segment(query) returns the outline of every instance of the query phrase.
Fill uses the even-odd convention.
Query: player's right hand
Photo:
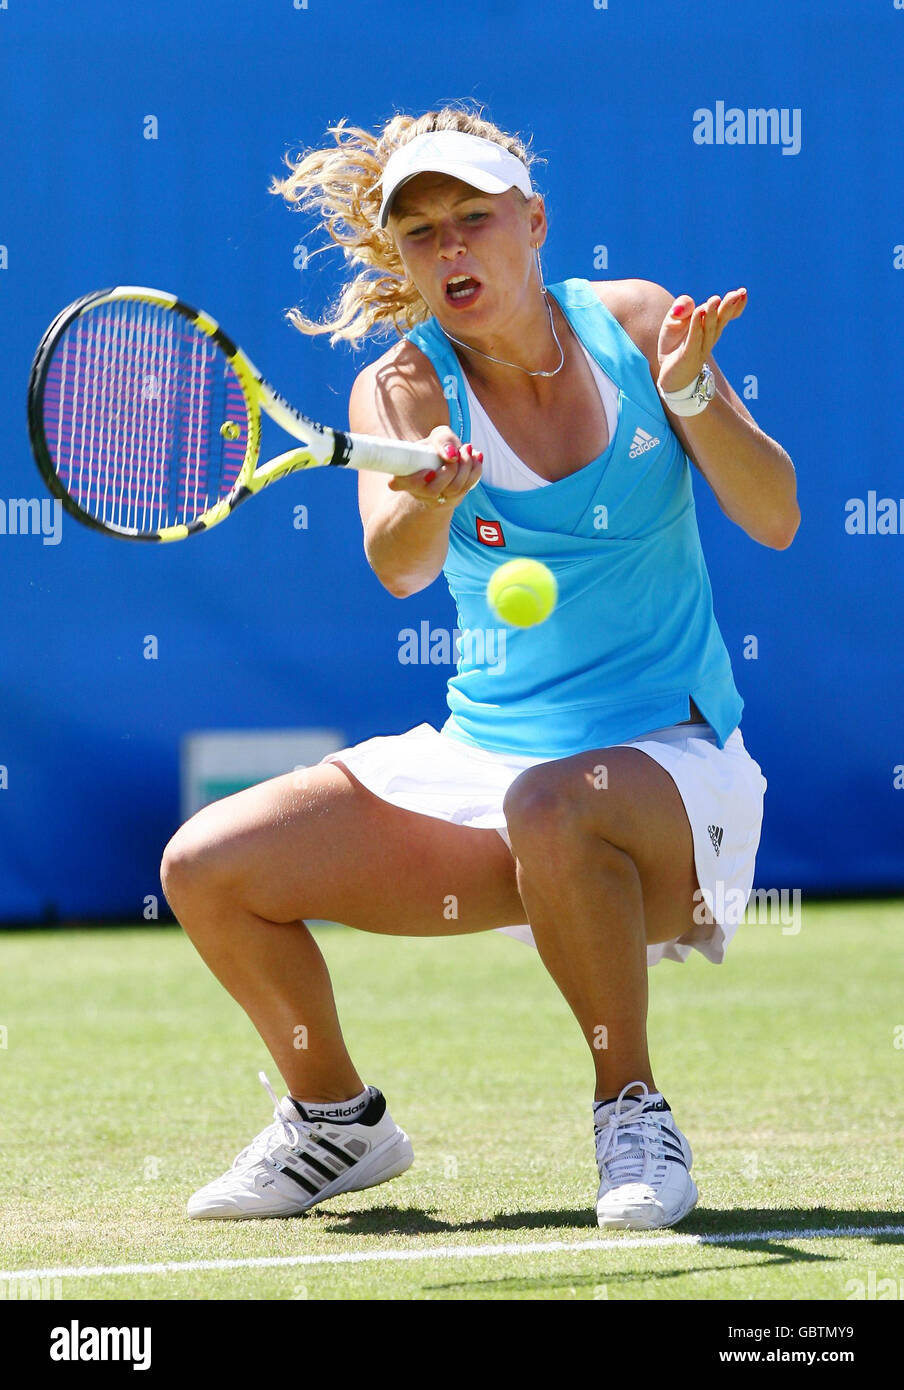
[[[478,482],[482,472],[483,455],[468,443],[463,445],[448,426],[439,426],[434,429],[424,442],[435,446],[438,458],[437,468],[406,476],[394,476],[388,484],[391,490],[408,492],[423,504],[441,509],[454,509]]]

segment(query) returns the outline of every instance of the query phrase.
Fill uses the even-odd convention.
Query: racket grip
[[[377,471],[398,476],[406,476],[438,466],[441,461],[434,447],[424,443],[394,441],[379,437],[349,433],[345,435],[348,446],[347,457],[342,461],[344,466],[359,470]]]

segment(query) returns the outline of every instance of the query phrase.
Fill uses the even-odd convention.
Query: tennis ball
[[[494,613],[509,625],[525,628],[539,624],[546,620],[554,609],[557,599],[557,583],[550,569],[539,561],[523,558],[510,560],[495,570],[487,586],[487,600]]]

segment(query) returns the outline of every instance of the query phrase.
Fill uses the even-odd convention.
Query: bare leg
[[[341,766],[328,764],[269,781],[205,808],[177,832],[165,851],[161,875],[169,903],[207,965],[248,1014],[267,1046],[291,1094],[302,1100],[340,1101],[360,1093],[364,1084],[344,1045],[326,964],[303,918],[335,921],[372,932],[400,935],[443,935],[473,932],[524,921],[526,914],[518,894],[513,858],[496,831],[470,829],[399,809],[371,794]],[[453,894],[458,916],[450,920],[445,911]]]
[[[529,872],[519,864],[518,881],[540,955],[574,1013],[592,1051],[596,1073],[596,1099],[613,1098],[628,1081],[643,1081],[655,1091],[646,1035],[648,993],[643,904],[639,874],[631,858],[603,841],[596,845],[585,845],[583,855],[572,851],[567,860],[559,858],[555,875],[551,864],[531,859]],[[605,908],[589,912],[588,903],[605,904]]]
[[[575,1014],[591,1050],[596,1070],[596,1099],[611,1099],[629,1082],[642,1081],[656,1090],[647,1047],[647,944],[680,937],[693,926],[694,892],[698,888],[691,832],[680,796],[668,773],[638,749],[618,748],[591,752],[528,770],[510,788],[504,808],[517,863],[517,882],[541,957]],[[608,786],[599,788],[597,770],[606,767]]]

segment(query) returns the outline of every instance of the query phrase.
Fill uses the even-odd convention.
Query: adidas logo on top
[[[635,432],[629,451],[629,458],[636,458],[653,448],[661,442],[659,437],[652,436],[642,428],[638,427]]]
[[[720,853],[720,849],[723,838],[723,828],[713,825],[709,825],[708,830],[717,858]]]

